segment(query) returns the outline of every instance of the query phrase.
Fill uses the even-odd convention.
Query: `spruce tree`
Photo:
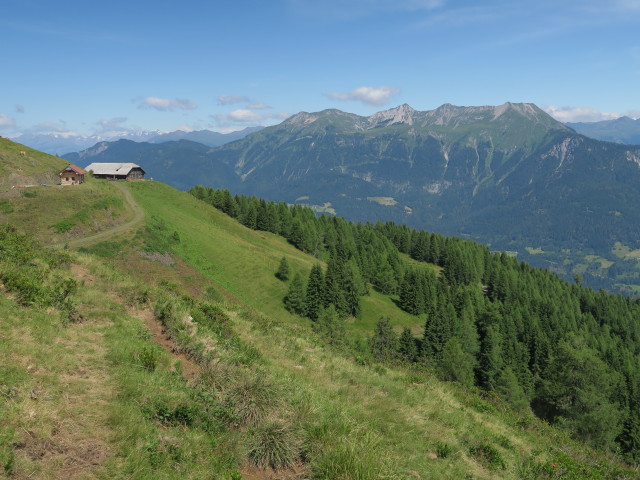
[[[299,273],[296,273],[289,287],[289,289],[284,299],[285,308],[292,313],[299,315],[305,315],[305,297],[303,280]]]
[[[381,317],[378,321],[376,325],[373,337],[369,340],[371,352],[375,359],[384,362],[395,360],[398,355],[398,351],[399,347],[397,334],[393,330],[388,317]]]
[[[448,381],[456,381],[467,386],[472,386],[474,382],[473,357],[465,353],[459,340],[455,337],[448,340],[443,349],[441,359],[438,363],[438,369],[441,379]]]
[[[324,281],[322,270],[320,264],[315,264],[312,268],[310,273],[306,291],[305,304],[305,308],[306,316],[312,320],[316,320],[320,309],[323,305]]]
[[[620,444],[621,450],[626,461],[635,465],[640,465],[640,414],[634,409],[629,414],[623,425],[622,433],[618,436],[617,441]]]
[[[290,271],[288,263],[286,259],[286,257],[282,257],[280,261],[278,269],[275,275],[279,280],[283,281],[287,281],[289,278]]]
[[[418,352],[417,342],[414,336],[409,328],[405,327],[402,332],[399,339],[399,354],[402,359],[408,362],[415,362]]]
[[[501,371],[496,380],[496,391],[500,396],[508,404],[515,410],[522,413],[529,411],[530,413],[529,401],[522,386],[519,384],[518,379],[512,369],[508,367]]]
[[[326,340],[330,345],[340,345],[344,343],[346,335],[345,324],[344,320],[339,317],[334,306],[330,304],[328,308],[321,307],[318,314],[318,319],[313,325],[314,330]]]
[[[257,215],[256,207],[251,202],[247,207],[245,214],[241,220],[243,224],[249,228],[254,230],[256,229]]]

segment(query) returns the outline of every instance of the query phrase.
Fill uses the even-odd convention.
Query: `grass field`
[[[281,258],[286,257],[292,271],[291,278],[298,271],[305,279],[316,259],[297,250],[280,237],[270,233],[250,230],[224,214],[185,193],[178,192],[163,184],[146,182],[129,185],[136,199],[150,216],[162,219],[173,230],[180,231],[180,243],[173,248],[186,262],[248,305],[268,315],[291,322],[308,322],[291,314],[284,309],[282,300],[288,289],[287,284],[279,281],[274,276]],[[397,328],[407,326],[419,332],[423,326],[423,321],[400,310],[391,299],[372,290],[370,296],[362,298],[362,315],[348,324],[348,328],[359,334],[369,334],[380,317],[386,315]]]
[[[123,199],[122,194],[114,183],[94,180],[90,180],[81,185],[63,186],[39,186],[12,192],[10,196],[0,194],[0,224],[10,223],[20,226],[21,230],[32,234],[41,242],[48,245],[66,242],[105,230],[122,223],[132,216],[132,210]]]
[[[34,185],[59,183],[58,173],[69,163],[57,157],[43,153],[16,142],[14,142],[6,138],[0,138],[0,191],[9,189],[15,185]],[[24,151],[24,155],[20,153]]]

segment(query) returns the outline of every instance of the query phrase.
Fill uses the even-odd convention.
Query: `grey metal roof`
[[[133,163],[92,163],[84,168],[87,171],[93,171],[94,174],[103,175],[122,175],[126,176],[134,168],[142,168],[138,165]]]

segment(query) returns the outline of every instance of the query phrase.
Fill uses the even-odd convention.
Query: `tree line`
[[[441,378],[497,392],[517,410],[530,411],[551,422],[566,427],[577,438],[621,455],[630,463],[640,463],[640,301],[583,287],[578,283],[568,283],[547,270],[532,267],[504,253],[496,253],[475,242],[409,228],[392,222],[354,223],[334,216],[318,216],[309,208],[244,196],[232,196],[229,191],[196,186],[189,193],[240,221],[248,227],[281,235],[297,248],[327,263],[325,268],[315,264],[305,281],[299,274],[291,279],[284,305],[292,312],[314,319],[314,326],[335,340],[345,333],[339,319],[360,314],[359,300],[371,287],[392,297],[401,309],[424,320],[424,333],[417,339],[408,329],[397,335],[386,318],[379,321],[370,343],[371,353],[381,361],[417,363],[432,367]]]

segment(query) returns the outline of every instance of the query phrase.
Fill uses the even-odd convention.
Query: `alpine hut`
[[[85,170],[73,164],[69,164],[69,165],[59,172],[60,182],[61,185],[71,185],[80,184],[84,183]]]
[[[146,172],[138,165],[133,163],[92,163],[84,168],[86,170],[92,172],[94,177],[112,180],[143,180]]]

